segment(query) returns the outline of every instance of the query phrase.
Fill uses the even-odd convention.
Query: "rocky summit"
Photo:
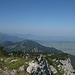
[[[63,54],[59,54],[57,55],[51,52],[34,52],[36,53],[32,52],[27,52],[21,53],[23,52],[15,52],[17,51],[9,53],[6,55],[0,56],[0,75],[75,75],[75,71],[72,66],[71,63],[71,61],[68,55],[69,54],[61,53]],[[1,51],[0,51],[1,54],[3,52]]]

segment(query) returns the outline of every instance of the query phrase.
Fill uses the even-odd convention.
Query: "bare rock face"
[[[38,60],[38,62],[32,62],[34,61],[30,62],[29,61],[29,65],[27,69],[27,72],[32,75],[51,75],[50,70],[48,67],[48,64],[46,60],[44,59],[43,58],[41,54],[39,58],[37,58]]]
[[[11,75],[15,75],[17,72],[18,71],[13,69],[10,73]]]
[[[22,65],[19,69],[19,71],[24,71],[24,65]]]

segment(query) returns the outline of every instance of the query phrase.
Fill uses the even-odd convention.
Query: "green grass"
[[[7,67],[8,70],[17,69],[21,66],[24,65],[25,69],[28,67],[28,64],[25,64],[25,62],[28,62],[33,60],[31,58],[27,59],[25,59],[17,57],[0,57],[4,60],[2,62],[0,59],[0,63],[5,67]],[[17,59],[17,61],[11,62],[11,60],[14,60]],[[7,60],[8,58],[9,60]],[[11,59],[9,59],[9,58],[10,58]],[[6,60],[8,61],[5,61]]]
[[[18,60],[14,62],[6,61],[5,64],[9,70],[16,69],[17,69],[25,63],[25,60],[21,58],[18,58]]]

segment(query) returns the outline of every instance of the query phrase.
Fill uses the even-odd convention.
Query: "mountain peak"
[[[24,52],[25,51],[34,52],[32,51],[37,52],[35,51],[42,52],[53,52],[57,54],[62,53],[62,51],[60,51],[52,47],[46,47],[42,45],[41,45],[38,43],[34,41],[30,40],[26,40],[22,41],[14,43],[9,44],[10,42],[7,43],[6,41],[3,45],[2,43],[3,47],[5,44],[8,45],[6,48],[7,51],[19,50]]]

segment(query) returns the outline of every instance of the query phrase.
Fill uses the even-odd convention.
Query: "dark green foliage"
[[[6,49],[5,51],[3,46],[0,46],[0,56],[8,56],[8,52],[6,52]]]
[[[25,52],[19,51],[15,50],[17,51],[13,51],[9,53],[13,53],[13,56],[21,57],[25,54],[23,53]]]
[[[52,59],[57,58],[55,59],[62,60],[66,60],[68,58],[68,54],[66,53],[62,53],[60,54],[51,56]]]
[[[4,47],[2,46],[0,46],[0,51],[3,51]]]

